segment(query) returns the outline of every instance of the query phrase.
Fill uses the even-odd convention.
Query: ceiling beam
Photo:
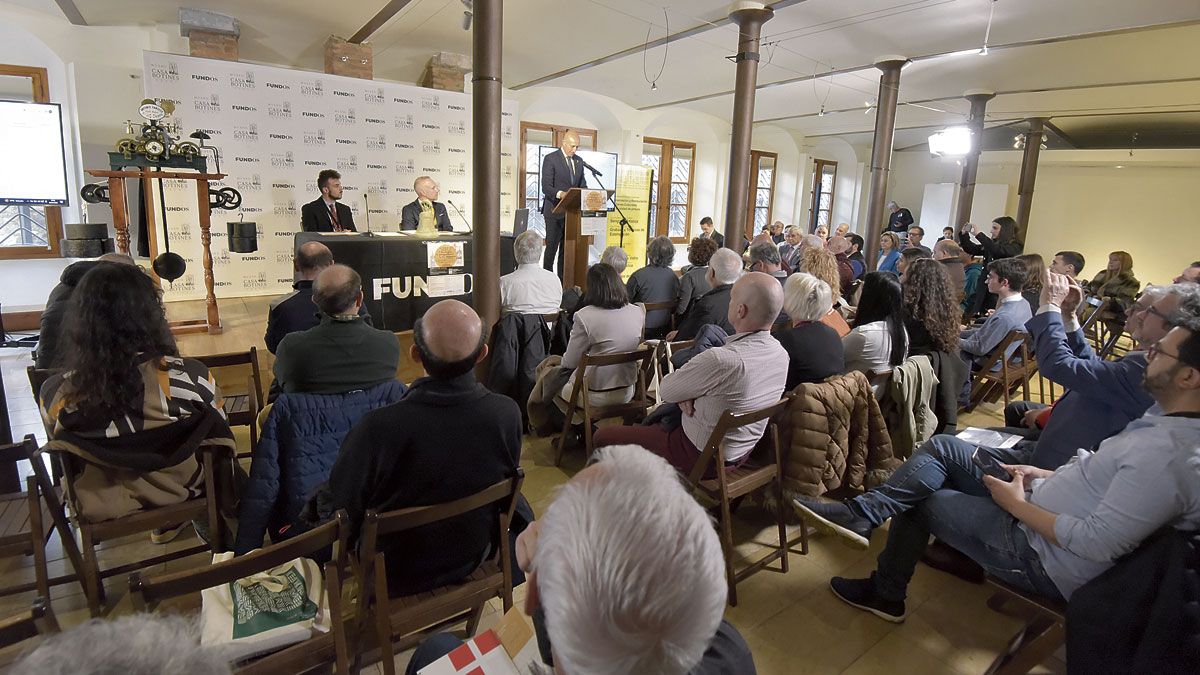
[[[1022,41],[988,46],[989,52],[1045,45],[1134,33],[1190,26],[1200,24],[1200,19],[1117,29]],[[875,71],[873,63],[848,67],[816,74],[796,77],[759,84],[757,90],[765,89],[862,71]],[[733,95],[732,89],[642,107],[638,110],[648,110]],[[912,62],[932,60],[968,51],[968,49],[939,52],[910,57]]]
[[[55,0],[57,5],[71,24],[81,26],[87,26],[87,23],[73,0]]]
[[[1045,127],[1059,137],[1068,144],[1077,149],[1083,148],[1082,144],[1065,132],[1059,127],[1051,122],[1050,119],[1046,119],[1043,123]]]
[[[355,33],[347,42],[359,44],[364,42],[413,0],[389,0],[386,5]],[[72,0],[58,0],[69,2]]]
[[[705,22],[666,36],[585,62],[529,81],[514,85],[511,89],[518,90],[542,84],[604,64],[641,53],[657,47],[721,27],[734,23],[726,16],[715,21]],[[784,8],[804,2],[806,0],[782,0],[766,5],[776,12]]]

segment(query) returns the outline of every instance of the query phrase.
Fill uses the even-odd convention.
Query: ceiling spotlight
[[[657,91],[657,86],[656,82],[652,82],[651,85],[651,91]]]
[[[982,56],[987,56],[989,53],[988,47],[986,44],[979,50],[978,54]]]
[[[958,126],[945,129],[929,136],[928,144],[931,155],[935,157],[960,157],[969,153],[972,148],[972,135],[970,129],[964,126]]]
[[[818,117],[822,117],[825,116],[825,109],[823,105],[818,113]]]
[[[462,21],[462,30],[470,30],[471,28],[473,16],[472,11],[468,10],[464,11]]]
[[[989,55],[988,47],[994,14],[995,4],[997,0],[990,0],[989,5],[989,14],[982,47],[977,54],[984,56]]]
[[[1118,169],[1123,169],[1124,167],[1124,165],[1116,165],[1115,168]]]

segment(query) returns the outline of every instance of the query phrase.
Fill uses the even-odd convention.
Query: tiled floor
[[[866,576],[874,567],[874,558],[885,541],[887,531],[878,531],[869,551],[857,551],[814,534],[808,556],[792,554],[787,575],[769,571],[756,574],[738,585],[739,605],[728,609],[725,616],[743,633],[753,650],[758,672],[767,675],[805,673],[939,673],[967,675],[982,672],[1020,626],[1019,621],[995,613],[986,608],[987,590],[920,565],[910,588],[909,619],[896,626],[842,604],[828,591],[828,578],[834,575]],[[262,341],[263,323],[269,297],[222,300],[221,311],[226,330],[219,336],[197,335],[179,337],[180,350],[186,355],[243,350],[253,344],[259,347],[265,381],[269,381],[271,359]],[[552,500],[554,489],[582,467],[582,456],[569,453],[562,468],[554,467],[549,440],[526,438],[521,462],[526,472],[524,491],[538,513]],[[0,365],[16,435],[32,433],[45,440],[24,371],[29,362],[27,351],[0,349]],[[738,555],[753,556],[773,534],[773,525],[763,510],[749,503],[737,512]],[[53,606],[66,627],[87,620],[86,605],[77,583],[53,588]],[[0,560],[0,586],[32,578],[31,559],[13,557]],[[125,560],[154,547],[143,538],[131,538],[104,549],[103,559]],[[122,579],[112,579],[107,586],[117,614],[132,611]],[[202,313],[201,302],[174,303],[167,309],[173,318],[192,318]],[[0,598],[0,617],[28,606],[33,594]],[[960,424],[996,425],[1002,422],[996,409],[969,414]],[[51,574],[70,571],[56,539],[50,544]],[[1053,658],[1034,672],[1065,672],[1065,664]],[[498,603],[492,603],[482,620],[485,628],[499,620]],[[416,376],[413,364],[404,362],[399,373],[408,382]],[[197,556],[172,564],[173,568],[203,564],[205,558]],[[170,546],[185,546],[194,541],[190,534]],[[244,428],[237,430],[240,444],[249,445]],[[518,607],[523,600],[525,588],[515,589]],[[408,662],[408,652],[396,658],[401,667]],[[377,664],[365,670],[369,673],[380,672]],[[243,383],[226,382],[231,388]]]

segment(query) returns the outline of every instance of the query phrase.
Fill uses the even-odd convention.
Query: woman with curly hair
[[[812,246],[806,246],[800,256],[799,271],[808,273],[829,285],[833,292],[832,301],[832,309],[821,321],[835,330],[840,337],[845,337],[850,331],[850,327],[841,311],[843,304],[840,292],[841,284],[841,279],[836,258],[833,253],[823,248]]]
[[[115,518],[147,508],[166,506],[199,496],[203,481],[196,454],[202,446],[235,447],[215,381],[201,362],[180,357],[168,325],[157,287],[138,267],[104,263],[86,273],[72,297],[65,341],[65,372],[50,378],[41,389],[42,416],[51,438],[47,448],[76,456],[75,496],[83,516],[93,521]],[[159,544],[170,540],[181,528],[169,528],[151,537]]]
[[[711,286],[707,280],[708,264],[712,256],[719,248],[714,239],[697,237],[693,239],[688,248],[688,258],[690,265],[684,272],[680,280],[679,298],[675,310],[676,316],[682,316],[690,306],[692,302],[710,290]]]
[[[956,291],[943,265],[933,259],[924,258],[913,261],[907,268],[903,288],[903,302],[905,310],[905,324],[910,340],[909,355],[926,354],[939,351],[953,354],[957,349],[959,333],[959,313]]]

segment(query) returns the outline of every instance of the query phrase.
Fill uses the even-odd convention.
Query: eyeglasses
[[[1150,345],[1147,351],[1147,356],[1148,360],[1153,360],[1159,356],[1163,356],[1177,361],[1181,358],[1179,354],[1171,354],[1162,350],[1158,343]]]
[[[1172,315],[1164,313],[1152,304],[1145,309],[1145,313],[1154,315],[1160,318],[1165,325],[1172,328],[1176,327],[1178,323]]]

